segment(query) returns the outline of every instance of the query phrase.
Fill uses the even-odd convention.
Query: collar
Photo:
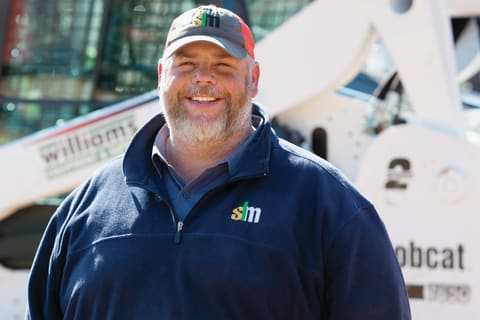
[[[151,157],[153,148],[158,132],[166,122],[163,114],[158,114],[151,119],[141,128],[137,132],[132,139],[125,153],[123,161],[123,170],[127,184],[139,186],[154,192],[159,192],[158,174],[154,167]],[[241,152],[235,152],[233,157],[228,158],[231,178],[235,180],[248,177],[264,175],[268,174],[268,165],[270,157],[271,143],[273,135],[271,128],[270,120],[266,112],[259,106],[253,103],[252,108],[252,113],[256,130],[243,146]]]

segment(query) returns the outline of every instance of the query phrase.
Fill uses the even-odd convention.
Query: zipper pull
[[[181,240],[181,232],[183,228],[183,223],[182,221],[178,221],[175,235],[174,240],[175,244],[179,244]]]

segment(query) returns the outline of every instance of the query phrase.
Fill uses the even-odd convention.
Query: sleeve
[[[328,319],[343,320],[358,320],[362,319],[377,320],[411,320],[408,297],[402,273],[385,227],[373,206],[369,206],[354,214],[341,228],[336,235],[333,242],[328,251],[326,266],[326,304],[328,308]]]
[[[27,293],[27,304],[26,319],[38,320],[43,319],[62,319],[58,299],[58,291],[56,288],[55,279],[58,278],[57,269],[55,265],[55,260],[52,256],[54,249],[57,236],[57,216],[54,215],[48,224],[38,248],[30,271]]]
[[[65,263],[68,246],[68,221],[78,203],[77,199],[81,198],[81,192],[77,189],[67,197],[52,216],[48,224],[40,242],[30,270],[27,291],[27,307],[25,319],[38,320],[50,320],[63,319],[60,296],[61,280],[63,276],[63,267]]]

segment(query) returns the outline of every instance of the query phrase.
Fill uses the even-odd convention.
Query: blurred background
[[[204,3],[212,3],[229,8],[238,13],[251,26],[257,41],[309,3],[309,0],[238,0],[216,1],[170,0],[0,0],[0,145],[47,127],[61,124],[65,121],[112,103],[156,88],[156,68],[170,23],[180,12]]]

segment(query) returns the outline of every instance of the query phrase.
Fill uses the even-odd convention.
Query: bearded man
[[[248,26],[235,13],[213,6],[202,6],[186,12],[173,21],[158,68],[160,100],[163,110],[138,131],[124,155],[115,159],[69,195],[51,219],[36,255],[29,282],[27,319],[129,319],[208,319],[391,320],[410,319],[409,305],[401,271],[387,233],[373,205],[332,165],[309,152],[278,138],[264,109],[251,102],[257,93],[260,74],[259,63],[255,61],[253,36]]]

